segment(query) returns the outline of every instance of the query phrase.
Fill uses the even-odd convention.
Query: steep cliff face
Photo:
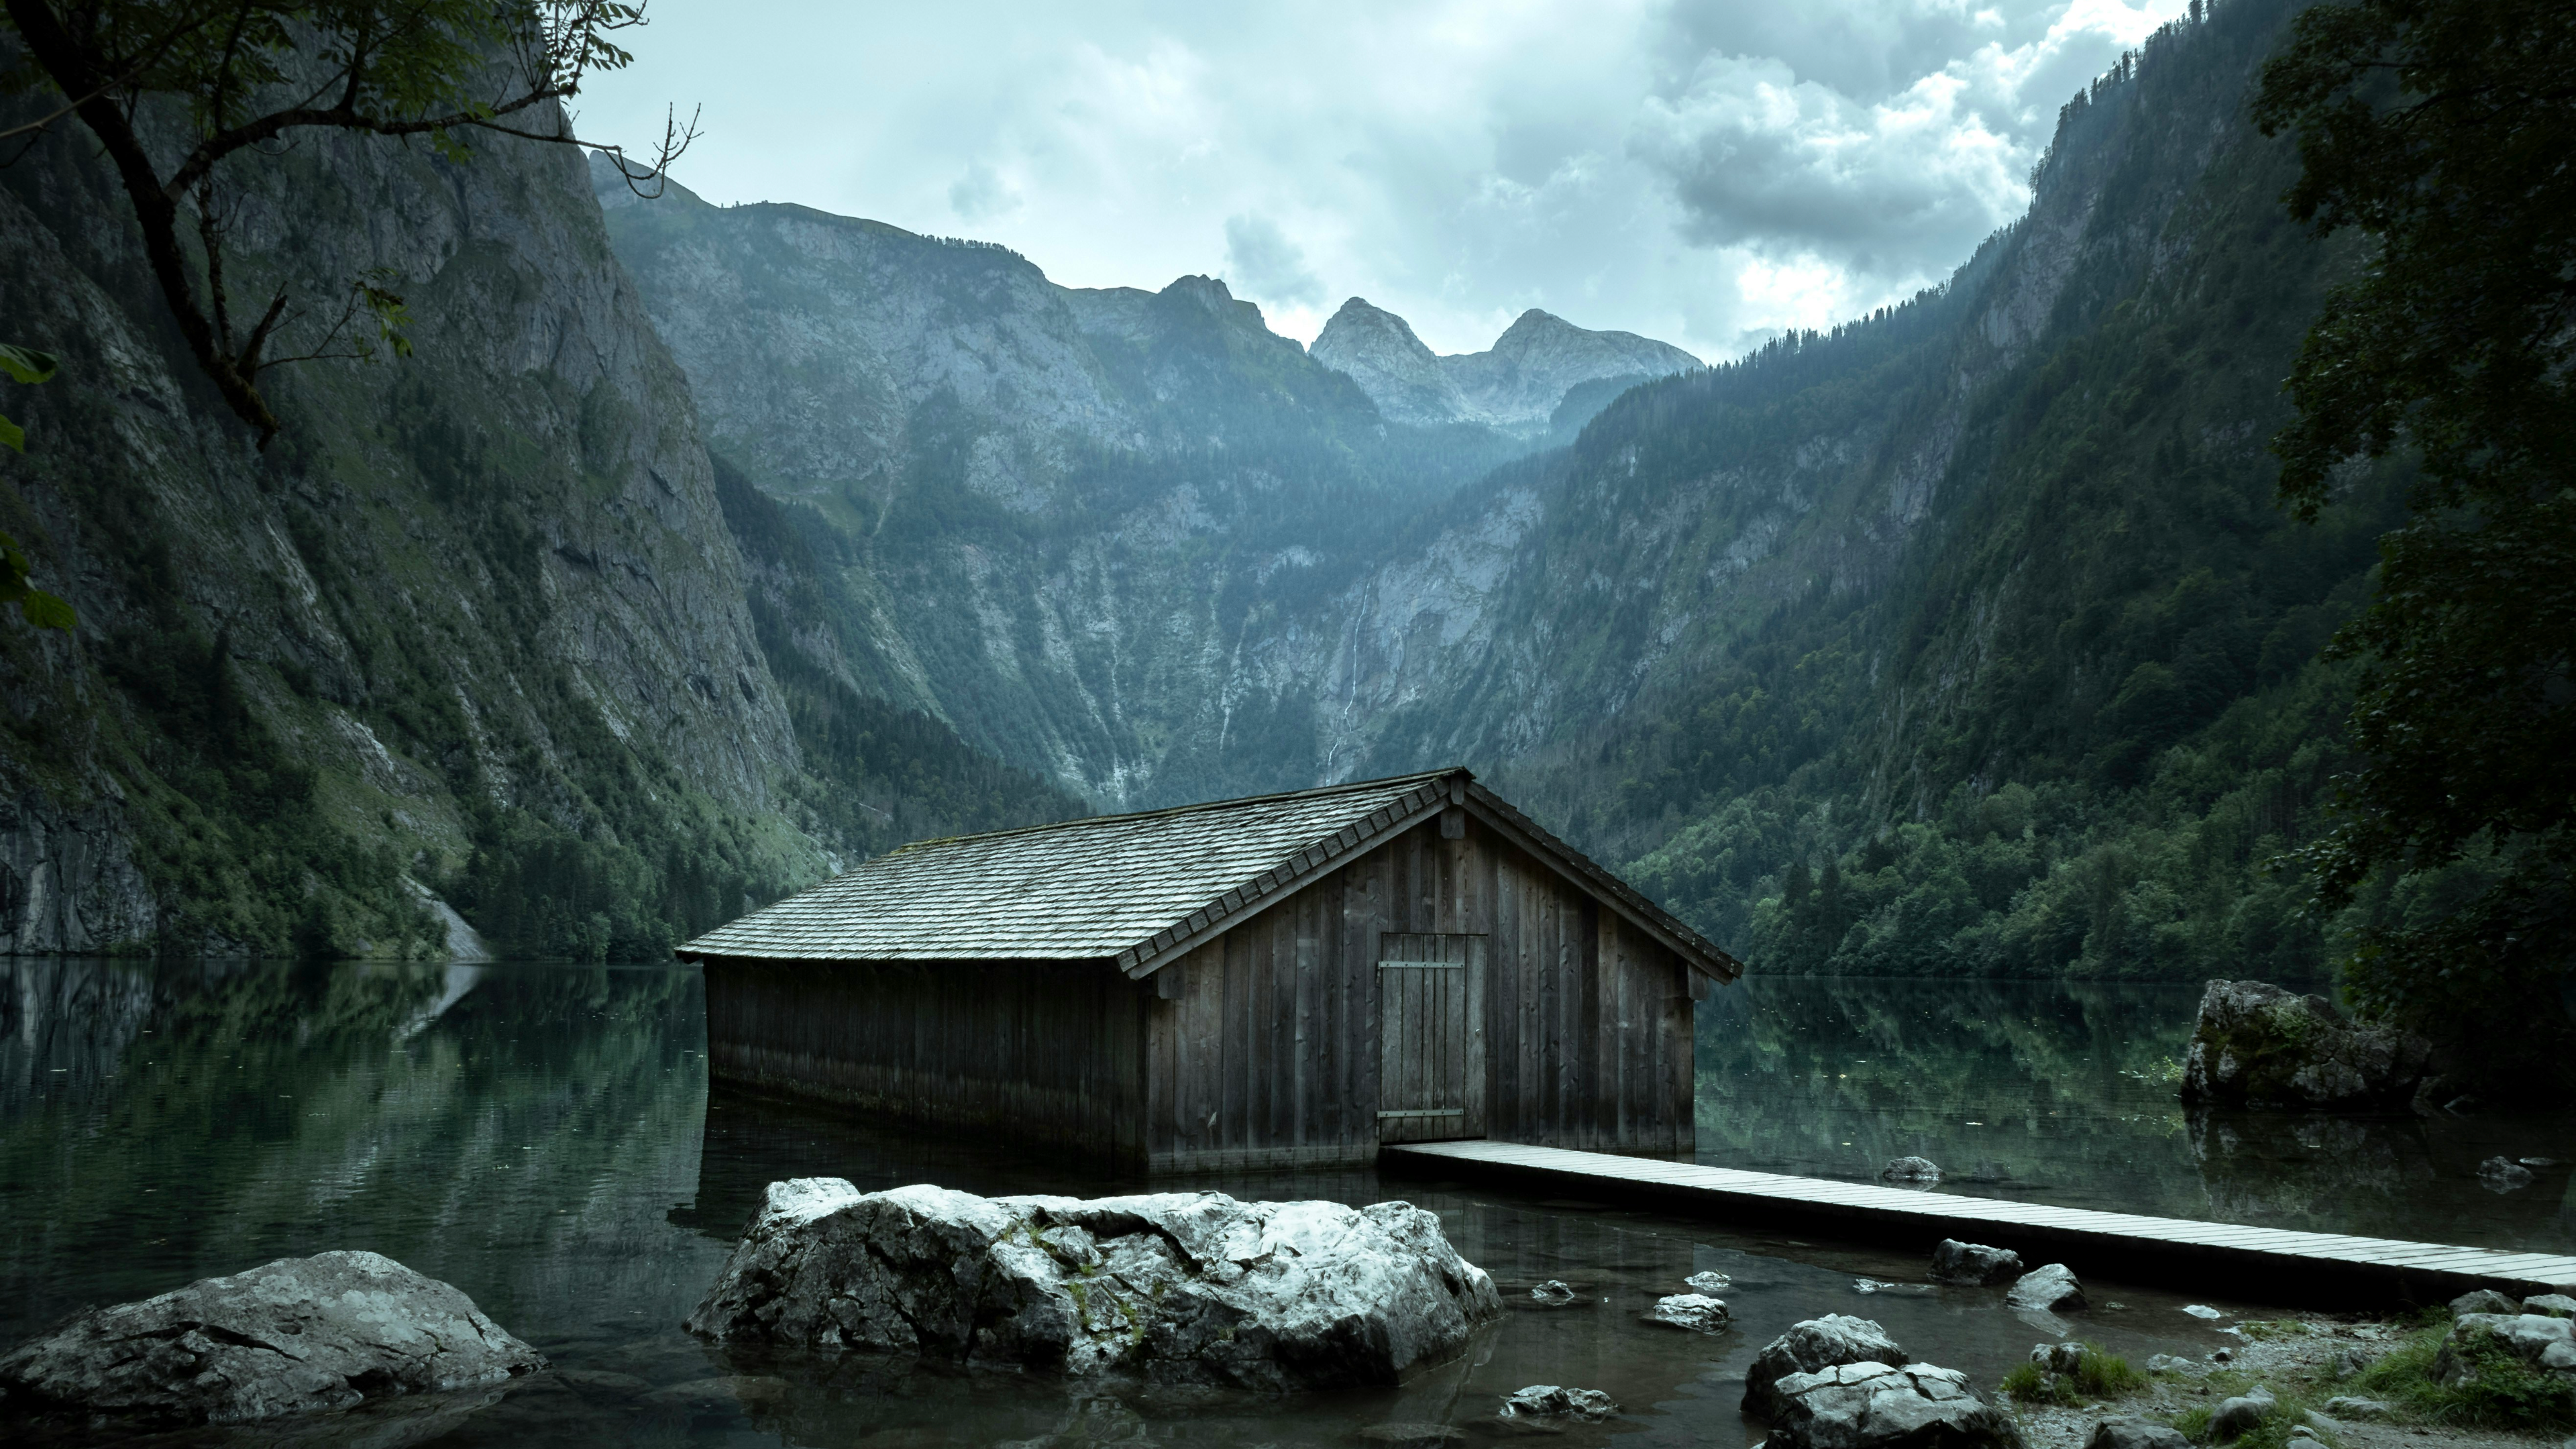
[[[10,398],[31,445],[0,462],[0,513],[81,619],[74,637],[0,629],[7,720],[0,745],[0,951],[129,947],[443,953],[449,933],[430,896],[444,893],[507,949],[578,955],[642,953],[818,873],[848,842],[814,812],[817,784],[758,636],[690,394],[609,249],[581,158],[495,140],[462,164],[388,143],[313,139],[244,173],[234,209],[241,289],[291,282],[318,312],[359,274],[386,269],[414,317],[410,360],[298,364],[266,377],[286,430],[260,454],[188,362],[144,272],[121,197],[74,130],[58,128],[0,176],[0,301],[15,340],[62,354],[60,378]]]
[[[1826,336],[1791,339],[1742,364],[1636,388],[1602,414],[1531,503],[1496,493],[1483,518],[1533,517],[1484,612],[1499,621],[1480,658],[1414,709],[1389,696],[1373,760],[1452,752],[1500,762],[1506,788],[1631,870],[1684,914],[1775,970],[2143,975],[2319,971],[2328,934],[2301,913],[2298,877],[2266,865],[2317,827],[2334,769],[2345,679],[2315,649],[2369,590],[2373,538],[2395,521],[2403,464],[2356,472],[2337,517],[2311,529],[2278,513],[2264,441],[2285,417],[2277,383],[2343,254],[2313,243],[2278,207],[2296,161],[2243,120],[2249,89],[2291,6],[2240,0],[2165,31],[2067,111],[2029,213],[1938,293]]]
[[[1678,348],[1627,332],[1586,330],[1538,309],[1527,310],[1487,351],[1442,357],[1421,343],[1403,319],[1355,297],[1347,300],[1319,335],[1311,352],[1316,360],[1350,376],[1390,419],[1418,424],[1473,423],[1534,439],[1559,429],[1568,437],[1618,393],[1637,383],[1699,367],[1699,360]],[[1563,410],[1571,399],[1579,415],[1567,417]]]
[[[1301,680],[1270,682],[1242,666],[1283,630],[1302,639],[1323,599],[1423,508],[1520,446],[1485,428],[1392,425],[1350,379],[1316,362],[1213,279],[1185,277],[1161,291],[1059,289],[1016,254],[785,206],[710,207],[683,193],[635,204],[604,162],[598,165],[611,235],[706,411],[714,447],[780,514],[817,567],[803,648],[814,667],[949,722],[975,743],[1062,780],[1104,805],[1139,805],[1312,781],[1322,769],[1318,707]]]

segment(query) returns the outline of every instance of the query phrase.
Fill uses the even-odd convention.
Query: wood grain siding
[[[1691,1149],[1692,1019],[1687,967],[1679,955],[1602,906],[1588,891],[1472,819],[1450,839],[1435,816],[1327,875],[1163,968],[1181,974],[1166,1000],[1148,991],[1143,1010],[1142,1142],[1149,1166],[1164,1171],[1365,1164],[1380,1147],[1382,1019],[1378,964],[1394,937],[1395,959],[1429,959],[1417,943],[1437,937],[1481,937],[1483,970],[1475,975],[1472,1008],[1481,1020],[1482,1130],[1493,1139],[1628,1153],[1675,1153]]]
[[[1152,986],[1129,981],[1104,961],[1009,963],[711,963],[706,967],[710,1071],[722,1080],[829,1101],[925,1125],[993,1130],[1119,1163],[1142,1163],[1142,1019]]]

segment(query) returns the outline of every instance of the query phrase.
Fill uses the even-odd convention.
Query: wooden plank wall
[[[1140,1032],[1149,985],[1129,981],[1107,963],[714,963],[706,967],[710,1069],[716,1077],[766,1090],[826,1100],[925,1125],[975,1128],[1048,1144],[1117,1164],[1143,1166]]]
[[[1382,934],[1475,934],[1489,937],[1485,996],[1488,1135],[1501,1140],[1610,1151],[1675,1152],[1691,1148],[1692,1016],[1682,961],[1596,905],[1589,895],[1472,820],[1460,839],[1445,839],[1431,820],[1175,962],[1172,999],[1152,1001],[1145,1016],[1145,1141],[1148,1164],[1167,1171],[1362,1164],[1375,1157],[1379,1054],[1375,964]]]

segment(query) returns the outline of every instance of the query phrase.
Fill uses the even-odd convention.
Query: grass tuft
[[[2021,1363],[2005,1375],[2000,1391],[2017,1402],[2027,1404],[2060,1404],[2070,1406],[2119,1397],[2146,1389],[2150,1380],[2124,1358],[2105,1352],[2098,1344],[2086,1343],[2086,1352],[2071,1373],[2062,1375],[2049,1372],[2036,1362]]]
[[[2456,1387],[2436,1382],[2431,1371],[2449,1327],[2445,1324],[2425,1327],[2363,1370],[2356,1381],[2361,1391],[2398,1407],[2407,1417],[2451,1428],[2561,1432],[2576,1427],[2576,1389],[2558,1375],[2526,1365],[2509,1348],[2493,1340],[2473,1341],[2464,1354],[2472,1374]]]

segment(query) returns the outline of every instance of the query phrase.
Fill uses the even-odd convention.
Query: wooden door
[[[1486,937],[1479,935],[1390,934],[1382,937],[1377,969],[1380,1062],[1377,1117],[1381,1143],[1480,1138],[1486,1135],[1484,1020]]]

